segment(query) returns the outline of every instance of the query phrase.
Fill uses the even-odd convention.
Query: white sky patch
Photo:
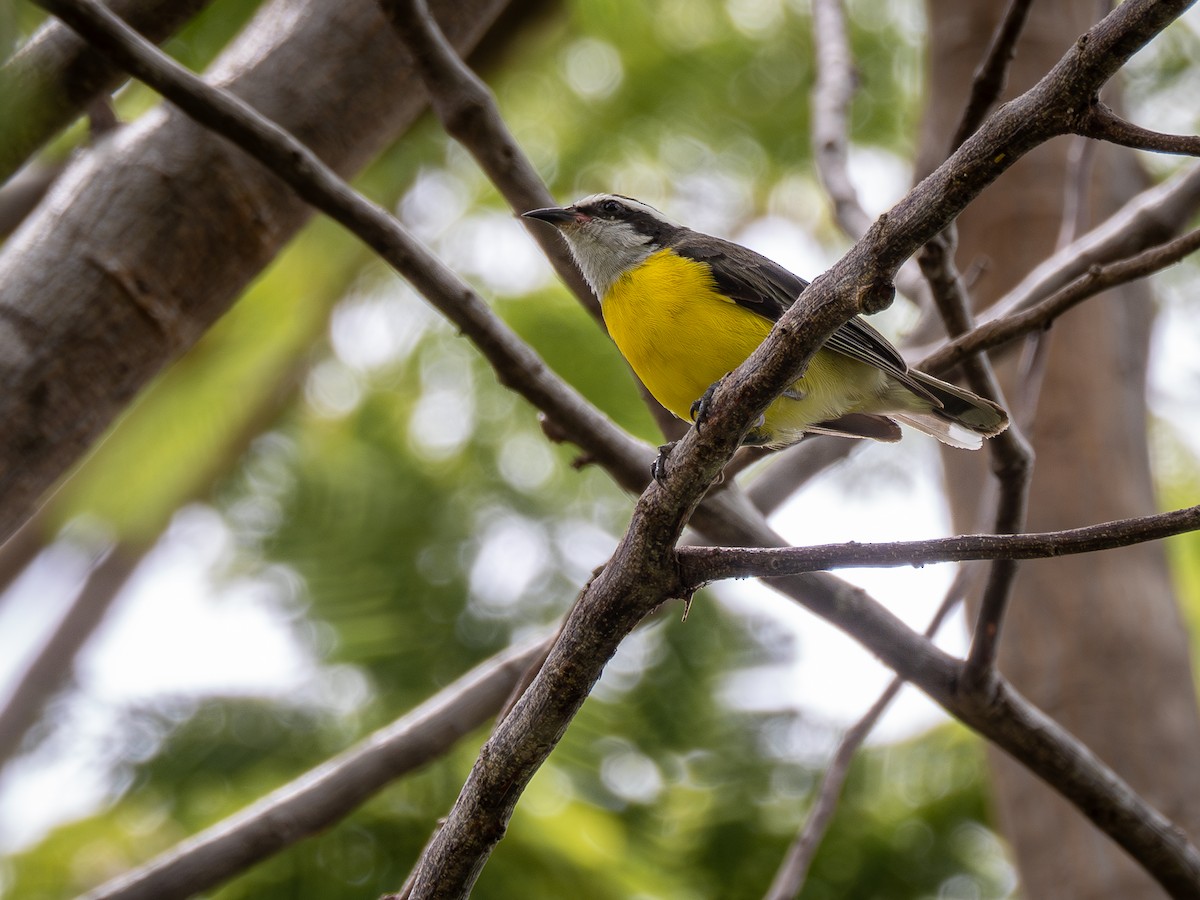
[[[849,726],[867,710],[889,681],[892,674],[854,640],[766,587],[747,581],[723,583],[719,596],[735,610],[771,615],[796,636],[797,648],[794,663],[748,669],[733,675],[724,692],[727,701],[744,708],[771,709],[789,705],[836,725]],[[796,546],[853,540],[863,542],[928,538],[947,534],[949,525],[940,494],[934,441],[908,431],[904,444],[863,446],[850,463],[869,469],[874,455],[904,453],[906,471],[912,483],[892,482],[883,477],[870,479],[862,492],[848,490],[843,478],[821,478],[790,501],[771,521]],[[952,566],[927,566],[920,569],[844,569],[836,574],[863,588],[913,628],[922,632],[931,618],[952,578]],[[947,718],[938,707],[913,688],[905,688],[873,732],[872,741],[898,740],[916,734]],[[944,624],[939,644],[953,654],[966,651],[961,615]]]
[[[515,217],[506,213],[488,212],[467,217],[450,229],[437,248],[444,261],[460,274],[478,280],[486,293],[505,296],[522,296],[550,282],[554,275],[540,249]]]
[[[546,535],[540,525],[522,517],[504,513],[486,525],[480,538],[480,547],[471,566],[469,580],[471,595],[486,607],[495,610],[503,610],[511,607],[519,600],[527,589],[546,569],[551,560]]]
[[[398,213],[403,223],[420,240],[430,242],[440,236],[467,213],[472,198],[468,187],[458,178],[443,168],[429,168],[419,172],[412,185],[405,193],[399,204]]]
[[[212,694],[322,699],[329,692],[315,659],[287,624],[296,614],[295,581],[276,571],[264,580],[242,580],[220,591],[209,575],[230,552],[231,538],[218,513],[204,506],[191,506],[179,512],[164,538],[145,558],[76,662],[79,687],[54,712],[54,727],[48,739],[31,754],[12,760],[0,776],[0,850],[14,850],[34,842],[57,823],[92,813],[120,786],[112,784],[111,751],[124,708],[168,697],[204,697]],[[15,584],[3,607],[24,603],[27,590],[43,599],[46,581],[31,577]],[[19,639],[18,629],[3,631],[4,637]]]

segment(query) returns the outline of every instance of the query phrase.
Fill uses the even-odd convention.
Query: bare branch
[[[846,234],[856,239],[866,233],[873,221],[862,207],[847,169],[847,161],[850,105],[857,86],[857,79],[849,49],[844,11],[840,0],[814,0],[812,7],[813,42],[817,74],[812,93],[813,141],[816,170],[826,191],[833,203],[835,219]]]
[[[48,699],[62,688],[72,675],[74,657],[105,616],[119,593],[144,556],[144,551],[118,544],[89,574],[83,586],[35,657],[25,669],[0,710],[0,763],[15,755],[25,734],[37,721]]]
[[[432,107],[446,131],[469,151],[494,185],[499,189],[514,212],[520,213],[533,209],[555,205],[553,197],[501,117],[494,96],[488,87],[461,59],[442,33],[424,0],[379,0],[379,4],[412,55],[430,97]],[[538,243],[562,280],[595,318],[600,319],[599,303],[572,260],[565,244],[554,229],[529,219],[521,219],[523,224]]]
[[[919,369],[935,373],[948,371],[971,354],[994,348],[1037,330],[1050,327],[1055,319],[1078,304],[1108,289],[1161,271],[1200,249],[1200,228],[1163,245],[1151,248],[1127,259],[1105,265],[1093,264],[1083,275],[1030,308],[998,318],[993,318],[945,344],[916,364]]]
[[[806,547],[763,548],[759,547],[688,547],[679,549],[679,568],[684,585],[693,590],[722,579],[755,577],[768,578],[847,567],[885,568],[971,560],[1039,559],[1109,550],[1200,530],[1200,505],[1160,514],[1112,521],[1063,531],[1034,533],[967,535],[925,540],[879,543],[850,542]]]
[[[860,747],[905,683],[903,678],[896,676],[862,717],[844,733],[822,777],[815,800],[802,829],[790,846],[763,900],[793,900],[804,886],[812,860],[820,846],[836,811],[841,792],[855,755]],[[932,639],[951,611],[962,598],[963,577],[955,579],[925,631],[925,637]]]
[[[1193,156],[1200,156],[1200,136],[1165,134],[1146,129],[1122,118],[1103,102],[1096,100],[1089,106],[1073,129],[1079,135],[1135,149],[1162,153]]]
[[[1001,96],[1007,83],[1008,70],[1014,56],[1016,44],[1024,28],[1033,0],[1011,0],[1002,20],[993,33],[991,42],[982,61],[974,74],[968,101],[959,124],[953,136],[950,148],[951,152],[959,147],[978,127]]]
[[[1010,423],[1007,430],[987,442],[993,472],[999,484],[994,531],[1011,535],[1024,529],[1034,452],[1016,421],[1016,411],[1010,408]],[[1001,624],[1018,568],[1013,559],[996,559],[984,588],[970,652],[963,672],[962,689],[971,691],[986,683],[995,665]],[[969,331],[972,325],[971,306],[953,259],[955,230],[953,225],[925,244],[917,258],[928,281],[948,334],[956,337]],[[986,356],[978,354],[963,359],[962,367],[973,390],[981,395],[998,401],[1002,399],[999,383]]]
[[[485,723],[498,710],[529,663],[543,650],[546,640],[504,651],[478,666],[399,719],[236,814],[198,834],[146,864],[88,893],[85,900],[180,900],[207,891],[262,860],[336,822],[394,780],[421,767],[447,752],[458,740]]]

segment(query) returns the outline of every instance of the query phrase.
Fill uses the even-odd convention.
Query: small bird
[[[531,210],[523,215],[552,224],[564,237],[583,275],[601,302],[604,321],[617,347],[654,398],[681,420],[692,422],[701,411],[714,384],[748,358],[809,283],[769,259],[745,247],[677,225],[643,201],[601,192],[568,206]],[[841,326],[813,356],[805,372],[773,402],[746,435],[743,444],[779,449],[811,432],[892,442],[901,439],[900,421],[955,447],[973,450],[1008,426],[1008,415],[999,405],[907,366],[898,351],[860,316]]]

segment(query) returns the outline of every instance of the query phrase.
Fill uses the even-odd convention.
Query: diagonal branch
[[[1015,410],[1010,407],[1011,420],[1007,430],[987,442],[992,469],[999,486],[993,530],[1010,535],[1024,529],[1033,463],[1033,451],[1016,421]],[[963,673],[962,686],[967,691],[980,689],[994,673],[1001,624],[1016,576],[1017,564],[1012,558],[1000,558],[991,567],[983,591],[970,651]],[[953,337],[966,333],[972,326],[970,302],[954,261],[955,228],[951,226],[924,245],[918,257],[922,269],[930,283],[932,293],[948,333]],[[962,367],[973,390],[983,396],[999,401],[1002,395],[999,384],[987,356],[976,354],[964,358]]]
[[[443,34],[423,0],[379,0],[380,6],[411,54],[429,94],[432,107],[446,132],[468,150],[491,181],[501,192],[512,210],[517,213],[555,205],[553,197],[501,117],[493,94],[486,84],[465,64]],[[565,244],[552,229],[536,226],[533,220],[521,219],[523,223],[551,262],[560,278],[569,286],[579,301],[597,319],[600,314],[598,301],[573,262]]]
[[[945,372],[953,368],[970,355],[1001,346],[1017,338],[1035,331],[1049,328],[1057,318],[1078,304],[1109,289],[1162,271],[1200,249],[1200,228],[1159,246],[1153,247],[1126,259],[1104,265],[1094,264],[1082,275],[1035,305],[977,325],[968,332],[952,339],[917,363],[917,368],[933,373]]]
[[[545,649],[546,640],[504,651],[468,672],[427,701],[335,757],[286,784],[240,812],[212,826],[150,862],[87,893],[86,900],[182,900],[215,887],[259,861],[339,820],[389,783],[443,755],[463,737],[494,716],[529,663]]]
[[[687,547],[679,549],[679,566],[682,580],[692,591],[718,580],[755,577],[768,578],[845,567],[897,567],[972,560],[1039,559],[1110,550],[1200,530],[1200,505],[1160,514],[1123,519],[1062,531],[1034,533],[967,535],[925,540],[878,543],[851,542],[803,547],[770,548],[748,547]]]
[[[842,789],[857,751],[905,683],[903,677],[895,676],[860,720],[845,731],[822,776],[817,795],[803,827],[790,846],[763,900],[791,900],[798,895],[806,880],[811,863],[834,816]],[[932,639],[961,598],[964,579],[959,576],[950,587],[926,629],[925,636]]]

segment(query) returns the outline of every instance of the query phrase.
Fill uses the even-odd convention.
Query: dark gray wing
[[[745,247],[717,238],[681,229],[671,246],[679,255],[709,263],[719,290],[741,306],[774,322],[791,306],[808,283],[773,261]],[[896,377],[922,395],[928,393],[907,377],[907,365],[897,350],[872,326],[860,317],[855,317],[835,331],[825,344],[827,348],[876,367]]]

